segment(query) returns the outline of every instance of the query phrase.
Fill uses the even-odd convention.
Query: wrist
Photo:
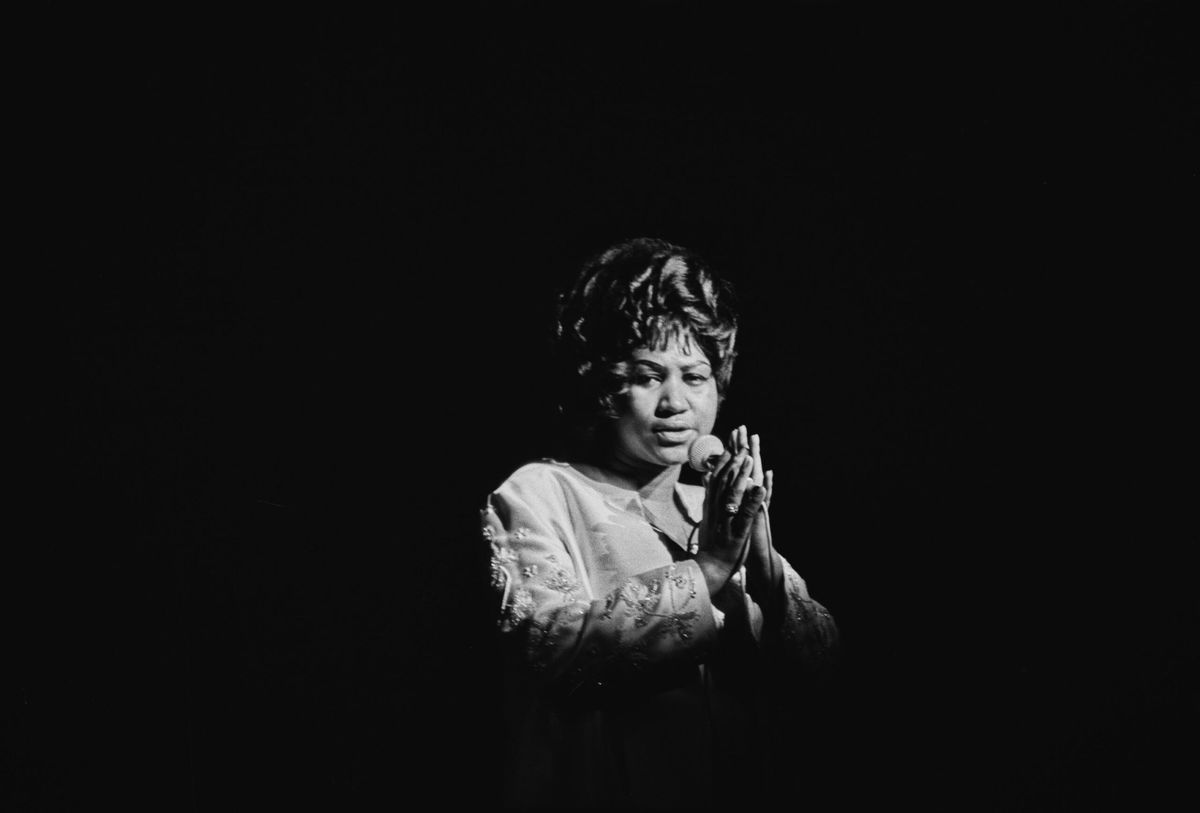
[[[704,577],[711,597],[715,597],[724,587],[733,573],[734,563],[708,552],[702,551],[695,555],[695,561],[700,568]]]
[[[760,596],[772,596],[781,589],[784,582],[784,560],[773,547],[753,557],[747,568],[748,587],[751,593]]]

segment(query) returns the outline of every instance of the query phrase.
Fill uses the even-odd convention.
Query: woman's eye
[[[685,380],[689,383],[698,385],[704,383],[708,380],[707,376],[702,375],[698,374],[692,374],[687,376]]]
[[[661,379],[657,376],[643,373],[635,375],[634,382],[639,385],[643,386],[647,386]]]

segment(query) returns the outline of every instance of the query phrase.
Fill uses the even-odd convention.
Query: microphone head
[[[722,441],[714,435],[704,435],[694,441],[689,450],[689,465],[698,472],[708,472],[711,468],[715,458],[719,458],[725,451]]]

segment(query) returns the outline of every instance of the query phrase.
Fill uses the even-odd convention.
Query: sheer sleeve
[[[828,610],[809,595],[805,581],[786,560],[780,559],[783,563],[783,577],[781,587],[776,598],[778,610],[766,641],[773,649],[776,657],[810,670],[818,670],[830,664],[836,654],[839,635],[834,619]]]
[[[548,691],[570,697],[616,691],[659,678],[673,670],[702,662],[717,640],[717,630],[705,580],[695,561],[681,561],[629,577],[604,595],[593,595],[581,550],[590,540],[577,538],[563,495],[516,487],[509,482],[492,494],[482,514],[482,534],[492,548],[492,585],[497,603],[498,623],[509,654],[530,670],[537,683]]]

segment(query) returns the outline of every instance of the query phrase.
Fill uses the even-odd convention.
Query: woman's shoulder
[[[564,485],[577,478],[578,474],[569,463],[550,458],[542,458],[522,464],[503,481],[498,490],[515,490],[521,492],[532,492],[547,491],[560,492]]]
[[[544,517],[558,516],[565,517],[596,502],[599,498],[583,476],[572,464],[549,458],[544,458],[526,463],[518,467],[489,495],[488,505],[502,513],[519,507]]]

